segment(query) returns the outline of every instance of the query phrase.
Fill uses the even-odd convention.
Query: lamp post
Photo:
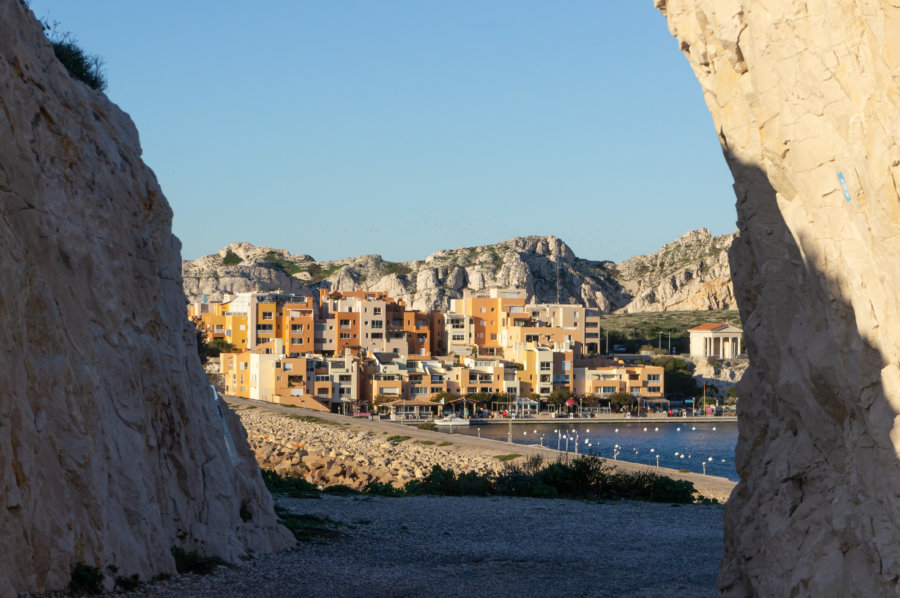
[[[561,434],[558,429],[555,429],[554,432],[556,432],[558,435],[558,442],[557,451],[560,451],[561,441]]]

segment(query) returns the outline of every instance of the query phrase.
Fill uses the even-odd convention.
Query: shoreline
[[[616,424],[649,422],[664,423],[681,424],[689,422],[694,423],[708,423],[727,422],[736,423],[738,420],[737,416],[698,416],[690,417],[646,416],[629,418],[625,417],[612,417],[606,416],[587,418],[547,418],[543,417],[537,418],[528,417],[516,418],[470,418],[471,425],[491,425],[548,424],[558,424],[565,422],[584,424]],[[405,425],[415,425],[428,422],[426,421],[400,420],[381,420],[385,421],[391,421]]]
[[[444,432],[425,430],[405,424],[383,420],[371,420],[293,407],[257,400],[223,395],[227,403],[238,406],[237,415],[243,415],[249,406],[287,419],[290,415],[329,421],[340,425],[344,429],[357,431],[361,434],[396,435],[409,436],[420,445],[426,443],[442,443],[448,441],[448,435]],[[518,454],[524,457],[539,455],[549,462],[554,462],[559,458],[565,458],[566,453],[545,447],[517,444],[460,434],[452,435],[453,444],[441,449],[449,455],[464,459],[491,460],[500,455]],[[605,458],[601,457],[606,464],[621,471],[632,472],[652,472],[675,479],[690,481],[700,495],[723,503],[727,501],[737,483],[725,478]],[[336,446],[323,446],[321,450],[327,450],[332,458],[335,450],[345,448]],[[418,447],[420,451],[430,447]],[[334,427],[320,424],[323,428]],[[527,420],[522,423],[535,423]],[[499,460],[496,465],[502,465]]]

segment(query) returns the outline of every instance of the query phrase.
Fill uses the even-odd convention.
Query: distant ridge
[[[385,291],[418,310],[448,309],[450,299],[461,297],[464,290],[478,291],[497,287],[525,287],[530,300],[549,303],[559,301],[565,303],[577,303],[609,312],[618,310],[639,311],[733,309],[735,305],[727,253],[736,234],[713,237],[706,228],[691,231],[652,254],[634,257],[617,264],[610,261],[595,261],[576,257],[566,243],[555,236],[530,236],[513,238],[496,244],[436,251],[422,260],[389,263],[376,254],[321,262],[308,255],[295,255],[281,249],[254,246],[245,242],[234,243],[213,254],[183,263],[184,289],[189,301],[199,301],[204,294],[209,300],[228,301],[235,293],[253,290],[280,290],[301,294],[313,294],[321,286],[343,291],[360,288]]]

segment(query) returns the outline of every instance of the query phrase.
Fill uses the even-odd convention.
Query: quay
[[[576,423],[581,424],[620,424],[650,422],[676,423],[683,422],[702,423],[731,422],[737,422],[738,418],[734,415],[724,415],[718,416],[702,415],[682,417],[678,416],[673,417],[663,414],[651,414],[638,417],[626,417],[620,414],[602,414],[591,417],[566,417],[532,416],[481,418],[474,417],[469,419],[471,425],[519,425]],[[433,419],[407,419],[389,420],[409,425],[416,425],[433,421]]]

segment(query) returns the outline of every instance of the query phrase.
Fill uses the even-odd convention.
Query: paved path
[[[248,406],[252,405],[258,408],[285,414],[305,415],[342,423],[348,423],[363,430],[400,435],[412,436],[417,439],[441,442],[448,440],[448,433],[425,430],[385,420],[370,420],[259,401],[225,395],[226,402]],[[694,473],[684,473],[674,469],[660,468],[627,462],[603,460],[624,471],[652,471],[675,479],[691,481],[701,495],[725,502],[736,484],[728,479]],[[505,454],[516,453],[524,456],[539,455],[552,462],[564,454],[549,448],[530,445],[514,444],[462,434],[452,435],[454,445],[458,450],[492,454]]]

